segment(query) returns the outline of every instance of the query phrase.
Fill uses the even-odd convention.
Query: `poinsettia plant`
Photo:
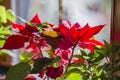
[[[106,79],[109,80],[109,76],[108,72],[104,70],[103,65],[107,65],[105,63],[101,64],[100,64],[104,58],[109,61],[108,57],[103,53],[106,51],[106,45],[108,48],[108,44],[106,41],[104,45],[104,43],[100,42],[94,38],[95,35],[100,32],[100,30],[106,25],[99,25],[91,27],[89,24],[84,25],[86,26],[81,27],[79,23],[72,24],[70,21],[63,21],[63,23],[59,24],[57,27],[50,23],[45,23],[40,21],[40,20],[37,13],[31,20],[27,22],[26,20],[25,25],[17,24],[13,22],[12,23],[12,30],[16,33],[8,37],[5,43],[1,49],[5,49],[9,50],[18,49],[22,48],[23,52],[19,55],[20,59],[20,62],[10,68],[6,75],[6,80],[37,80],[37,78],[32,74],[36,74],[38,78],[42,79],[43,80],[49,80],[50,78],[56,80],[66,80],[64,79],[73,80],[102,80]]]

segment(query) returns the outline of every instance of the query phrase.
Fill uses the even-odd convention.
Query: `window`
[[[112,15],[113,13],[112,18],[112,33],[110,34],[112,34],[111,38],[113,43],[119,45],[120,45],[120,21],[119,23],[120,19],[120,9],[119,11],[120,4],[120,0],[113,0],[112,5],[113,3]]]

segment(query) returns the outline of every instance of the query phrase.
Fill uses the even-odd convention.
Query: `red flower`
[[[93,51],[93,48],[91,48],[97,45],[102,46],[103,46],[103,44],[96,40],[92,40],[92,39],[94,36],[95,35],[105,26],[103,25],[99,25],[94,27],[90,27],[87,23],[87,25],[85,25],[82,29],[78,23],[77,23],[73,25],[69,24],[71,23],[66,22],[61,24],[60,24],[58,28],[54,30],[60,31],[59,32],[62,37],[61,41],[59,42],[58,47],[62,49],[66,49],[65,50],[73,46],[80,46],[78,47],[89,49],[91,51]],[[90,48],[88,47],[91,46]]]
[[[30,21],[32,24],[41,24],[41,22],[37,13]]]
[[[51,66],[52,67],[47,67],[46,70],[47,70],[46,75],[51,78],[55,79],[59,77],[63,74],[63,66],[62,66],[55,68]]]
[[[32,36],[34,32],[38,32],[37,28],[38,27],[34,25],[41,24],[41,22],[38,16],[38,14],[37,14],[29,21],[31,22],[33,26],[32,26],[27,23],[25,23],[25,26],[23,26],[19,24],[12,23],[12,26],[14,31],[23,35]]]
[[[26,76],[24,80],[37,80],[34,76],[30,75],[27,76],[27,78]]]
[[[41,24],[41,22],[39,18],[38,19],[38,14],[37,14],[32,18],[33,19],[29,21],[31,22],[33,26],[29,25],[26,23],[25,26],[23,26],[19,24],[12,23],[12,26],[15,31],[16,33],[17,31],[17,35],[13,35],[9,37],[8,38],[5,43],[3,47],[3,49],[16,49],[24,47],[24,43],[26,42],[30,43],[29,44],[26,49],[30,48],[35,49],[37,47],[36,42],[39,42],[38,43],[39,46],[43,46],[45,42],[43,41],[45,40],[41,40],[39,39],[35,42],[34,40],[33,42],[33,39],[36,35],[33,33],[38,32],[37,27],[36,25],[39,24]]]

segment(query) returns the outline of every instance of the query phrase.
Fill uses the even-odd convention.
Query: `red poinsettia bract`
[[[31,45],[31,41],[34,37],[35,39],[35,37],[34,33],[39,32],[36,25],[38,24],[42,24],[38,16],[38,14],[36,14],[30,21],[30,22],[32,25],[27,24],[29,23],[25,23],[25,26],[18,24],[12,23],[12,27],[13,29],[16,33],[16,34],[9,37],[8,38],[5,43],[3,47],[1,48],[4,49],[18,49],[24,47],[25,42],[29,43],[29,45],[28,46],[34,49],[34,48],[38,46],[35,44],[37,41],[36,42],[34,41]],[[38,39],[39,43],[37,44],[41,44],[39,46],[43,43],[39,40]]]
[[[93,35],[95,35],[105,26],[103,25],[99,25],[94,27],[90,27],[88,24],[83,27],[79,27],[81,26],[77,23],[73,25],[72,25],[67,22],[60,24],[57,30],[58,30],[61,36],[62,36],[61,40],[58,45],[59,48],[67,50],[65,49],[67,49],[73,46],[80,46],[78,47],[89,49],[91,51],[93,51],[93,47],[97,45],[100,46],[104,46],[102,43],[96,40],[91,39],[95,36]]]
[[[37,27],[36,25],[39,24],[41,24],[41,22],[38,16],[38,14],[36,14],[30,21],[31,25],[30,25],[27,23],[25,23],[25,26],[18,24],[12,23],[13,30],[18,33],[23,35],[32,36],[34,32],[38,32]]]
[[[71,54],[71,49],[66,50],[56,49],[55,52],[56,55],[61,57],[61,60],[59,61],[59,65],[63,65],[68,64],[69,58]]]
[[[47,67],[46,70],[47,70],[46,75],[51,78],[55,79],[59,77],[63,74],[63,66],[58,66],[60,67],[55,68],[51,66],[52,67]]]
[[[29,41],[29,38],[21,35],[13,35],[9,37],[8,38],[5,43],[3,47],[1,48],[3,49],[7,49],[11,50],[12,49],[16,49],[24,47],[24,43]]]
[[[39,49],[40,46],[43,50],[44,47],[47,47],[47,45],[44,40],[44,39],[39,38],[35,41],[33,38],[29,41],[29,45],[25,48],[26,51],[31,53],[35,53],[37,55],[33,55],[35,56],[31,59],[34,60],[35,60],[41,57],[40,55],[42,54],[40,52]]]

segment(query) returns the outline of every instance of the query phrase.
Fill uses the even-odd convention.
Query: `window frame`
[[[120,19],[120,9],[119,11],[120,4],[120,0],[112,0],[112,6],[111,19],[111,43],[114,44],[120,45],[120,21],[119,23]]]

